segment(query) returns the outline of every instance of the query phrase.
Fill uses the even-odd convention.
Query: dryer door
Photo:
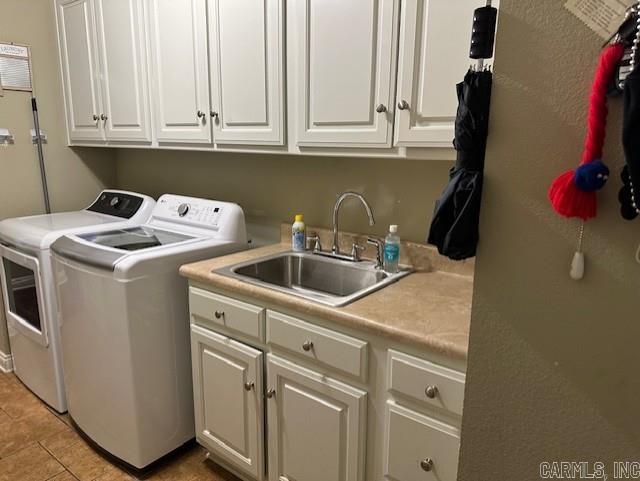
[[[46,347],[48,344],[42,283],[40,265],[37,258],[18,251],[1,244],[0,249],[2,266],[0,270],[2,281],[2,287],[5,304],[5,309],[8,325],[35,342]]]

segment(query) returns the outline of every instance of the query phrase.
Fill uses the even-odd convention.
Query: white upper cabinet
[[[100,63],[103,107],[101,116],[107,140],[151,142],[151,131],[149,117],[148,82],[144,19],[143,0],[95,0]]]
[[[149,0],[150,13],[151,58],[153,93],[153,102],[157,140],[161,143],[211,143],[211,130],[209,120],[209,93],[208,80],[206,0]]]
[[[284,143],[283,80],[283,57],[284,53],[283,38],[283,0],[208,0],[209,24],[209,50],[211,85],[211,113],[215,142],[221,144],[280,145]]]
[[[366,441],[366,393],[355,388],[295,365],[269,354],[267,366],[268,380],[267,387],[269,466],[269,481],[295,480],[306,481],[364,481]]]
[[[394,66],[397,0],[288,0],[289,48],[292,52],[289,66],[297,88],[290,94],[296,114],[296,141],[299,146],[320,146],[391,147],[393,110],[390,104],[393,100],[395,71]]]
[[[456,88],[468,69],[473,10],[485,4],[484,0],[55,0],[69,141],[74,144],[200,148],[204,150],[226,150],[352,155],[413,156],[423,147],[452,148],[457,103]]]
[[[456,84],[462,80],[470,64],[469,55],[472,21],[475,8],[486,5],[482,0],[402,0],[400,30],[395,145],[425,147],[451,147],[454,134],[454,121],[457,109]]]
[[[93,0],[57,0],[56,5],[56,13],[58,25],[60,54],[63,80],[67,122],[69,139],[73,141],[87,141],[104,140],[104,131],[99,121],[100,109],[98,63],[96,56],[96,47]]]

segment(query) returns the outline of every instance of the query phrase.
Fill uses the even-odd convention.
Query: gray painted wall
[[[482,217],[482,241],[477,257],[466,396],[462,436],[460,479],[464,481],[493,480],[538,480],[540,461],[607,461],[640,458],[640,321],[640,267],[633,258],[640,239],[640,221],[624,222],[618,214],[617,194],[623,157],[620,146],[621,100],[611,99],[605,160],[613,171],[607,186],[599,195],[599,217],[587,223],[585,245],[587,269],[584,281],[570,281],[567,271],[576,246],[579,223],[558,217],[545,198],[550,182],[561,172],[578,165],[583,144],[588,93],[602,40],[564,9],[565,0],[501,0],[495,82]]]

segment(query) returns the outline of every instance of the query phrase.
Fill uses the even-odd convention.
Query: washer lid
[[[177,243],[196,238],[189,235],[173,232],[147,226],[140,226],[110,231],[78,235],[78,237],[88,242],[103,246],[126,251],[135,251]]]
[[[199,241],[208,240],[215,243],[213,239],[200,237],[174,232],[145,225],[108,231],[62,236],[52,244],[51,249],[59,256],[88,265],[114,271],[117,263],[127,258],[143,256],[139,253],[157,248],[169,255],[175,254],[175,249],[188,249],[187,245],[197,245]],[[162,247],[169,247],[169,251],[162,249]],[[176,246],[174,250],[170,250],[172,246]]]

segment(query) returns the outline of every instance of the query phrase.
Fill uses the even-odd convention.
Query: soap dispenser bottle
[[[306,227],[303,220],[303,215],[297,214],[295,217],[295,221],[292,226],[292,250],[299,252],[304,252],[306,245]]]
[[[398,269],[400,250],[400,237],[397,235],[398,225],[390,225],[389,232],[385,238],[384,249],[384,270],[389,273],[397,273]]]

